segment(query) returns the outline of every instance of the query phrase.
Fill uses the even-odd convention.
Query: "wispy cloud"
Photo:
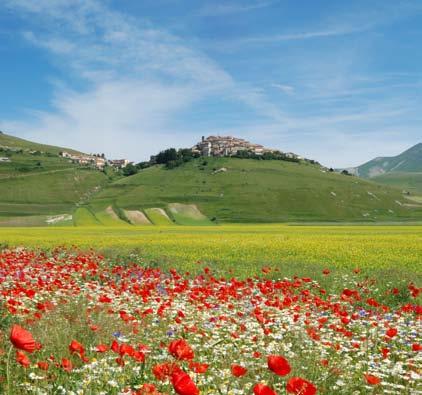
[[[368,28],[344,28],[329,30],[314,31],[293,33],[283,34],[278,34],[263,36],[259,36],[247,37],[238,39],[231,43],[232,45],[253,44],[276,43],[289,41],[310,40],[310,39],[323,38],[348,35],[363,31]]]
[[[243,61],[253,66],[246,71],[232,66],[241,56],[228,57],[231,73],[200,49],[204,42],[193,44],[142,18],[135,18],[108,7],[111,3],[95,0],[3,0],[0,7],[5,5],[26,21],[21,35],[28,43],[49,52],[52,63],[82,83],[69,87],[64,80],[57,83],[50,111],[29,111],[27,120],[11,120],[0,122],[0,128],[37,140],[74,147],[84,151],[100,151],[110,155],[124,155],[135,160],[142,159],[167,146],[189,146],[202,133],[230,133],[288,151],[292,151],[321,160],[324,164],[336,166],[356,165],[381,153],[393,154],[394,147],[400,149],[421,135],[416,126],[420,124],[420,75],[398,75],[387,80],[382,76],[370,73],[365,67],[370,59],[372,47],[369,35],[358,35],[399,16],[395,5],[384,14],[365,12],[364,17],[331,15],[331,20],[306,29],[299,24],[291,24],[290,31],[244,37],[216,43],[218,47],[227,45],[230,50],[244,51]],[[223,3],[208,10],[209,16],[240,14],[271,6],[273,1]],[[255,58],[253,51],[272,44],[295,42],[294,51],[271,51]],[[233,121],[228,128],[221,129],[220,116],[227,102]],[[212,117],[212,121],[200,120],[201,128],[188,119],[198,112]],[[332,40],[326,45],[327,39],[339,37],[343,40]],[[260,60],[269,68],[261,69]],[[207,12],[206,5],[202,10],[204,17]],[[410,6],[404,10],[408,15],[411,10]],[[324,41],[323,47],[313,44]],[[393,87],[398,94],[391,95]],[[376,91],[377,97],[369,96]]]
[[[225,16],[227,15],[248,12],[268,7],[276,3],[276,1],[260,1],[254,2],[250,1],[241,3],[233,2],[226,2],[218,4],[213,3],[204,5],[197,13],[197,15],[210,17],[217,16]]]
[[[32,21],[43,21],[43,30],[26,31],[21,34],[27,41],[50,52],[55,63],[60,62],[60,67],[71,70],[74,75],[90,83],[81,93],[60,83],[52,103],[53,110],[48,112],[29,111],[31,118],[27,122],[3,121],[2,127],[35,139],[45,140],[62,145],[71,145],[84,150],[100,150],[110,154],[118,152],[116,141],[124,140],[141,142],[138,144],[121,144],[122,153],[134,159],[145,158],[162,146],[163,141],[176,145],[191,144],[193,134],[187,139],[182,138],[189,130],[175,130],[173,125],[176,114],[191,107],[193,103],[210,95],[235,94],[236,88],[232,77],[207,56],[187,46],[177,37],[155,28],[148,23],[142,23],[105,7],[102,3],[94,0],[49,1],[7,0],[9,6]]]
[[[280,90],[286,94],[293,94],[295,90],[296,89],[292,86],[284,84],[276,83],[272,83],[271,86],[279,90]]]

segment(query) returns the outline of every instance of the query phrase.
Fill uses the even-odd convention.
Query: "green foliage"
[[[292,157],[278,151],[266,152],[265,151],[262,155],[258,155],[253,152],[254,151],[243,150],[239,150],[234,157],[242,159],[268,160],[279,160],[291,162],[300,163],[300,159],[296,157]]]
[[[138,172],[138,168],[134,165],[131,163],[127,164],[122,170],[123,175],[127,177],[135,174]]]
[[[177,167],[198,157],[198,155],[193,153],[190,149],[181,149],[177,150],[174,148],[170,148],[160,152],[155,158],[155,163],[167,165],[166,166],[167,169],[173,169]]]

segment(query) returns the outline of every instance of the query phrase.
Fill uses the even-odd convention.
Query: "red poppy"
[[[255,395],[277,395],[275,391],[265,384],[259,383],[253,387],[253,391]]]
[[[365,374],[365,378],[368,384],[373,385],[377,385],[381,382],[380,378],[377,377],[373,375],[369,374]]]
[[[48,362],[44,361],[39,361],[37,364],[38,368],[42,370],[48,370],[49,366]]]
[[[133,356],[135,352],[134,348],[130,345],[126,344],[121,344],[119,349],[119,353],[122,357],[125,355]]]
[[[114,339],[110,347],[112,351],[116,353],[119,353],[119,349],[120,349],[119,343],[115,340]]]
[[[412,346],[412,350],[416,352],[422,351],[422,345],[417,343],[414,343]]]
[[[286,391],[293,394],[300,395],[315,395],[317,392],[317,388],[310,382],[306,380],[299,377],[291,377],[287,383],[286,387]]]
[[[192,380],[189,375],[182,371],[175,373],[172,376],[172,384],[177,394],[182,395],[199,395],[199,391],[195,384]]]
[[[99,344],[96,348],[96,351],[102,353],[107,351],[108,350],[108,346],[103,344]]]
[[[133,355],[130,356],[136,361],[140,363],[143,363],[145,360],[145,354],[139,351],[134,351]]]
[[[189,368],[194,372],[198,374],[202,374],[206,372],[208,369],[209,364],[196,362],[191,361],[189,364]]]
[[[398,331],[396,328],[389,328],[386,332],[386,336],[390,337],[391,338],[392,338],[397,335]]]
[[[16,353],[16,361],[20,364],[26,368],[30,366],[30,361],[28,357],[23,351],[17,350]]]
[[[65,371],[70,372],[73,368],[72,362],[69,359],[63,358],[61,364],[61,366]]]
[[[161,363],[163,364],[158,364],[153,367],[152,370],[153,373],[156,378],[161,381],[166,380],[166,379],[171,377],[174,373],[181,372],[180,368],[177,364],[173,363]]]
[[[382,348],[381,350],[382,356],[383,354],[383,359],[384,359],[388,358],[389,352],[390,354],[390,350],[386,348]]]
[[[275,355],[272,355],[268,356],[267,361],[268,368],[276,374],[280,376],[284,376],[290,373],[291,369],[291,368],[288,362],[284,357]]]
[[[152,384],[147,383],[143,384],[141,388],[133,393],[133,395],[162,395],[156,388],[153,384]]]
[[[69,351],[72,353],[76,353],[80,355],[81,356],[83,356],[85,352],[85,350],[82,344],[75,340],[72,340],[71,344],[69,346]]]
[[[176,358],[180,360],[192,360],[194,357],[194,353],[189,344],[183,339],[179,339],[171,342],[168,348],[169,352]]]
[[[18,325],[13,325],[10,335],[10,340],[14,346],[19,349],[31,353],[37,349],[37,345],[31,333]]]
[[[244,367],[240,365],[233,364],[231,367],[231,371],[232,375],[236,377],[240,377],[244,376],[247,372],[247,369]]]

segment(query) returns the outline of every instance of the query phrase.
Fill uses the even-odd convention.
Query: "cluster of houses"
[[[200,142],[195,145],[192,149],[192,151],[206,157],[215,156],[231,156],[235,155],[240,151],[247,151],[257,155],[262,155],[265,153],[281,152],[279,150],[271,149],[265,147],[259,144],[250,143],[249,141],[231,136],[213,136],[205,137],[203,136]],[[297,159],[302,159],[301,157],[293,153],[283,153],[287,157]]]
[[[91,155],[81,154],[74,154],[64,151],[60,152],[60,156],[64,158],[68,159],[74,163],[85,166],[91,166],[101,170],[107,165],[112,167],[121,169],[125,167],[130,163],[128,159],[108,160],[105,158],[104,154],[95,154]]]

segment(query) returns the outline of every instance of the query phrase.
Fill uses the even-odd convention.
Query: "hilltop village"
[[[104,154],[95,154],[91,155],[81,154],[72,154],[68,152],[64,151],[60,152],[60,156],[64,158],[68,159],[73,163],[85,166],[92,166],[102,171],[106,165],[119,169],[123,169],[124,168],[131,163],[134,163],[126,159],[108,160],[106,159]]]
[[[203,136],[200,142],[195,145],[192,149],[192,152],[205,157],[218,156],[216,157],[229,156],[235,156],[241,151],[246,151],[254,155],[260,156],[266,153],[281,153],[279,150],[267,148],[259,144],[250,143],[249,141],[231,136],[210,136],[206,138]],[[301,160],[303,158],[289,151],[288,153],[282,153],[288,158]]]
[[[41,155],[54,156],[58,156],[74,164],[103,171],[108,167],[117,170],[122,170],[125,176],[136,174],[140,170],[158,164],[163,164],[168,168],[176,167],[195,158],[202,157],[235,157],[245,159],[283,160],[297,162],[308,162],[317,164],[317,162],[304,158],[292,152],[283,152],[279,150],[265,147],[263,145],[252,143],[244,139],[232,136],[211,135],[207,137],[203,136],[199,142],[190,148],[183,148],[179,149],[171,148],[164,150],[157,154],[150,157],[150,160],[135,164],[127,159],[116,159],[110,160],[106,158],[104,154],[88,154],[77,152],[70,150],[57,153],[45,152],[33,149],[12,147],[4,145],[0,145],[0,152],[6,155],[0,155],[0,162],[13,162],[12,153],[24,153],[36,156]]]

